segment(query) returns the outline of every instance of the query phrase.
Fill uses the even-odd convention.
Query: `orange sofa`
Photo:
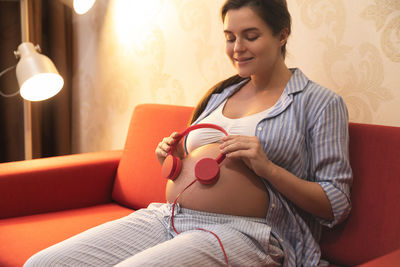
[[[166,181],[160,174],[160,167],[154,155],[154,150],[159,141],[173,131],[183,130],[186,126],[193,108],[180,106],[149,104],[136,106],[131,122],[125,146],[122,151],[97,152],[0,164],[0,267],[21,266],[33,254],[49,246],[78,233],[107,221],[117,219],[147,205],[151,202],[165,202],[164,188]],[[354,176],[352,192],[353,211],[346,221],[333,229],[324,229],[321,245],[324,258],[338,266],[400,266],[400,128],[350,123],[350,153]]]

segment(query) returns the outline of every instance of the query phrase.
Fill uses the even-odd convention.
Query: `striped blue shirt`
[[[280,98],[265,118],[261,119],[258,123],[255,132],[261,143],[266,154],[271,161],[287,170],[302,179],[318,183],[324,190],[331,204],[334,216],[332,222],[314,216],[298,208],[281,194],[264,179],[262,179],[268,191],[270,200],[266,220],[271,229],[271,233],[279,240],[285,255],[284,266],[317,266],[320,262],[321,252],[318,244],[321,232],[321,225],[332,227],[346,218],[351,209],[350,194],[350,189],[352,182],[352,173],[349,160],[348,144],[349,140],[348,129],[348,115],[346,105],[340,96],[308,79],[299,69],[291,69],[292,75]],[[213,94],[210,99],[205,110],[193,124],[197,124],[206,117],[239,88],[239,84],[228,87],[219,94]]]

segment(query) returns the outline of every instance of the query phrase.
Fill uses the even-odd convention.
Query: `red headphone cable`
[[[171,221],[172,227],[174,231],[176,234],[180,234],[176,229],[174,225],[174,213],[176,204],[178,199],[183,192],[191,186],[198,180],[196,179],[195,179],[178,194],[175,199],[172,207],[172,212]]]
[[[175,199],[172,207],[171,224],[174,231],[178,236],[180,234],[176,229],[174,225],[174,213],[176,204],[178,199],[183,192],[191,186],[198,180],[196,179],[195,179],[178,194]],[[215,236],[217,239],[224,255],[225,261],[227,266],[229,267],[229,264],[227,256],[223,245],[222,242],[218,236],[218,235],[213,232],[212,231],[201,228],[197,228],[197,230],[201,230],[209,233]]]

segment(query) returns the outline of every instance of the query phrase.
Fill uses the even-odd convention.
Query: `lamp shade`
[[[39,101],[47,99],[57,94],[62,88],[64,84],[63,78],[61,77],[52,61],[44,55],[38,53],[32,43],[26,42],[20,44],[16,53],[20,58],[16,68],[16,74],[20,89],[21,96],[27,100],[34,101]]]
[[[95,2],[95,0],[62,0],[60,1],[71,8],[73,8],[76,13],[81,15],[84,14],[89,11],[94,4]]]

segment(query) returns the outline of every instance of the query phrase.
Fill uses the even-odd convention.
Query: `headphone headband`
[[[222,132],[227,136],[228,134],[225,130],[225,129],[217,125],[209,123],[199,123],[201,124],[192,125],[180,133],[175,144],[171,146],[171,148],[168,154],[172,155],[173,150],[174,152],[175,147],[180,141],[182,138],[192,131],[197,129],[204,128],[210,128],[221,131]],[[225,159],[225,155],[221,153],[217,158],[216,160],[219,164],[220,163]]]

